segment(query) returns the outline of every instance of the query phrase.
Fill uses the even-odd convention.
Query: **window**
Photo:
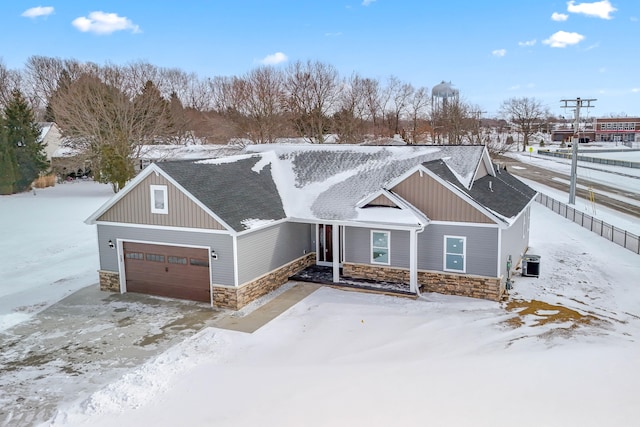
[[[144,256],[143,253],[133,252],[127,252],[125,256],[128,259],[144,260]]]
[[[147,253],[146,256],[146,260],[148,261],[157,262],[161,262],[163,263],[165,259],[164,255],[155,254],[151,254]]]
[[[466,248],[466,238],[457,236],[444,236],[444,271],[465,272],[466,270],[465,256]]]
[[[168,210],[167,185],[150,185],[151,203],[151,212],[157,214],[168,214]]]
[[[183,257],[169,256],[167,258],[167,262],[171,264],[177,264],[186,265],[187,263],[187,258]]]
[[[371,262],[375,264],[390,264],[390,258],[389,253],[390,243],[389,245],[390,237],[389,232],[383,231],[377,231],[371,230]]]
[[[190,258],[190,264],[193,266],[209,267],[209,263],[207,259],[200,259]]]

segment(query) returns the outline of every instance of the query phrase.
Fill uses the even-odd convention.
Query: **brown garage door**
[[[209,302],[210,298],[208,250],[204,249],[125,242],[123,246],[125,263],[126,285],[127,291],[184,299]]]

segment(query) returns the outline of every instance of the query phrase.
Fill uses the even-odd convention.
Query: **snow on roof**
[[[162,145],[142,145],[138,157],[142,159],[146,159],[154,161],[186,159],[201,159],[226,156],[236,154],[241,151],[242,147],[237,145],[205,145],[199,144],[177,145],[160,144]]]
[[[483,150],[482,146],[360,146],[338,145],[286,145],[270,144],[244,147],[246,152],[271,153],[276,157],[270,157],[274,179],[277,185],[287,216],[315,220],[356,220],[366,214],[357,209],[357,202],[386,186],[391,181],[419,164],[446,156],[451,158],[450,168],[455,168],[458,175],[468,181],[472,177]],[[397,222],[417,224],[418,220],[414,214],[407,216],[396,216]]]
[[[355,220],[366,223],[392,224],[400,224],[410,226],[415,226],[424,225],[425,221],[420,217],[410,210],[391,207],[367,207],[365,208],[358,208]]]

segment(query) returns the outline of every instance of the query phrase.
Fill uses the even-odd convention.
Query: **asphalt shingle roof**
[[[275,221],[286,217],[280,196],[272,176],[270,164],[254,172],[254,167],[261,157],[253,156],[232,162],[210,163],[187,161],[178,161],[160,162],[156,164],[237,232],[250,228],[246,220]]]
[[[518,215],[531,201],[537,192],[504,170],[495,167],[496,176],[487,175],[473,182],[471,189],[467,189],[456,177],[442,160],[433,161],[425,163],[424,166],[442,179],[454,185],[476,202],[495,213],[505,221]]]

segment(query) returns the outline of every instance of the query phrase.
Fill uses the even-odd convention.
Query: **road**
[[[600,205],[640,219],[640,207],[602,194],[601,192],[617,195],[640,202],[640,193],[637,192],[633,193],[582,178],[578,174],[576,197],[582,198],[586,200],[590,200],[590,193],[589,188],[596,192],[596,202]],[[570,181],[570,176],[559,172],[534,166],[530,164],[521,162],[513,158],[500,156],[493,159],[508,168],[506,169],[513,175],[534,181],[551,188],[569,193],[569,185],[565,183]],[[638,180],[638,187],[640,190],[640,178],[632,177]]]

